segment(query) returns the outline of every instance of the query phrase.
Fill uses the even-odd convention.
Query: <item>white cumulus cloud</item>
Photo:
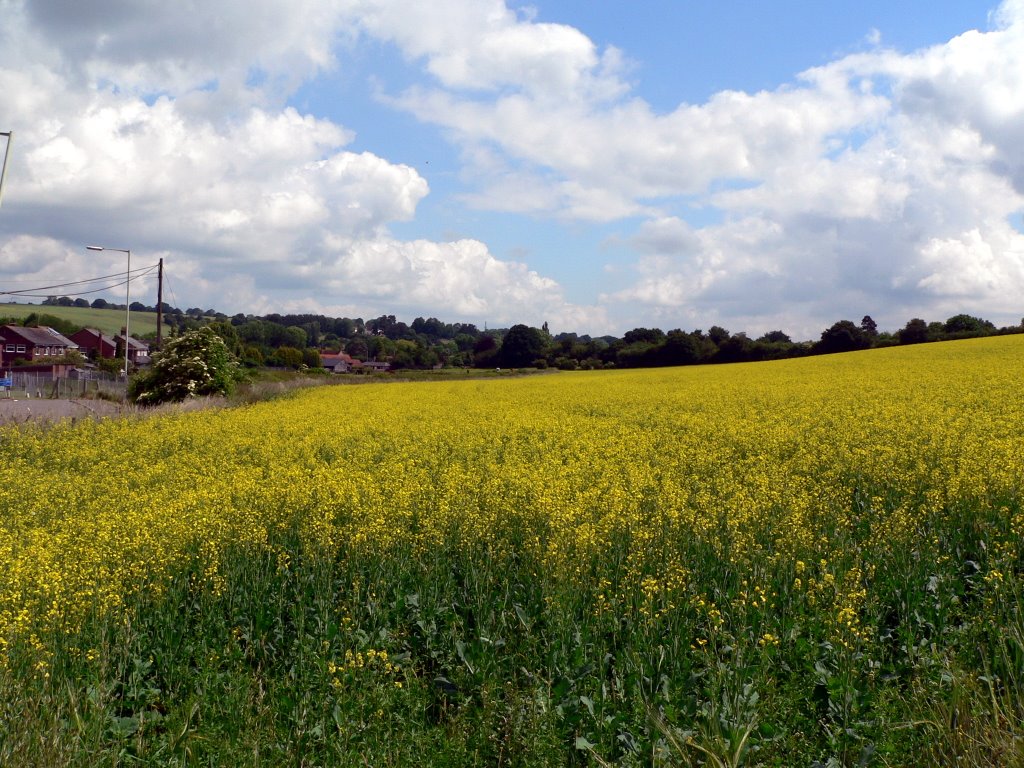
[[[418,170],[367,151],[349,150],[355,134],[337,122],[287,105],[297,86],[337,67],[358,29],[375,30],[378,16],[393,24],[433,18],[415,4],[339,2],[221,1],[186,6],[113,0],[85,5],[55,0],[16,0],[5,5],[5,26],[0,32],[0,104],[18,136],[0,223],[0,277],[8,286],[26,280],[47,284],[55,270],[72,280],[119,268],[117,252],[84,253],[86,243],[132,248],[136,263],[167,256],[170,286],[185,295],[180,301],[231,311],[272,311],[287,306],[345,307],[362,313],[409,310],[468,320],[512,318],[516,307],[538,322],[555,315],[601,321],[600,313],[567,303],[558,285],[520,264],[497,260],[480,241],[441,242],[396,239],[388,228],[412,220],[430,189]],[[519,68],[524,76],[561,76],[570,90],[591,65],[592,45],[574,29],[553,26],[546,31],[552,42],[519,58],[515,16],[507,12],[475,50],[449,51],[431,64],[448,79],[477,87],[499,87],[506,69]],[[560,49],[565,39],[577,48],[561,66],[548,70],[546,50]],[[464,21],[474,28],[489,18],[478,14]],[[442,24],[434,31],[446,40],[453,30]]]

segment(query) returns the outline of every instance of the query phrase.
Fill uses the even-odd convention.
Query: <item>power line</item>
[[[120,278],[124,273],[117,272],[107,275],[59,284],[39,287],[24,290],[36,290],[40,291],[54,288],[58,288],[67,286],[84,284],[114,278]],[[131,271],[134,273],[141,273],[137,276],[141,277],[144,270],[148,272],[155,268],[156,265],[149,267],[141,267]],[[9,293],[7,292],[0,292],[1,293]]]
[[[54,289],[80,285],[86,285],[100,281],[120,277],[126,273],[115,273],[109,275],[64,283],[12,291],[0,291],[0,295],[31,297],[48,297],[53,294],[48,292]],[[113,289],[139,279],[158,269],[159,265],[146,266],[127,272],[127,278],[112,284],[108,284],[98,288],[76,292],[61,292],[67,297],[93,294]],[[39,293],[46,290],[48,293]]]
[[[172,287],[171,287],[169,278],[165,272],[164,281],[165,285],[168,291],[171,295],[172,302],[171,306],[178,306],[177,300]]]

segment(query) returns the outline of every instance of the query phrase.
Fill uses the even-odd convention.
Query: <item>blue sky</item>
[[[0,128],[17,134],[0,219],[0,291],[117,271],[117,252],[85,252],[86,243],[133,248],[133,263],[165,258],[173,303],[236,312],[319,312],[368,318],[384,313],[500,326],[520,322],[597,335],[643,326],[705,328],[715,324],[756,335],[779,327],[797,338],[814,338],[833,321],[871,314],[883,328],[897,329],[913,316],[933,320],[968,311],[1004,324],[1020,322],[1024,281],[1024,2],[713,3],[547,2],[513,6],[497,0],[249,0],[217,0],[182,12],[165,4],[10,0],[0,38]],[[148,276],[132,286],[142,301],[156,290]]]

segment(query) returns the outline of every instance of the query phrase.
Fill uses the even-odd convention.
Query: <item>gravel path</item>
[[[98,418],[118,415],[123,408],[120,404],[102,400],[12,398],[0,397],[0,425],[31,422],[42,422],[51,423],[65,419]]]

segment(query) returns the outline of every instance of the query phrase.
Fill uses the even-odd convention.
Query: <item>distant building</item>
[[[128,336],[128,358],[130,363],[139,366],[148,364],[150,356],[150,347],[148,343]],[[121,342],[124,337],[120,334],[114,337],[115,342]]]
[[[7,365],[15,362],[48,364],[74,350],[78,350],[78,344],[49,327],[28,327],[5,325],[0,328],[0,363]]]
[[[372,360],[364,362],[354,358],[343,352],[330,354],[321,352],[320,358],[322,367],[334,373],[344,373],[358,371],[386,371],[390,369],[390,362]]]
[[[362,366],[361,361],[355,359],[345,353],[341,353],[331,354],[321,353],[320,358],[322,367],[329,371],[336,373],[345,373],[350,372]]]
[[[106,335],[96,329],[85,328],[74,333],[69,338],[79,345],[80,351],[92,360],[103,358],[115,358],[117,349],[117,341],[112,337]]]

